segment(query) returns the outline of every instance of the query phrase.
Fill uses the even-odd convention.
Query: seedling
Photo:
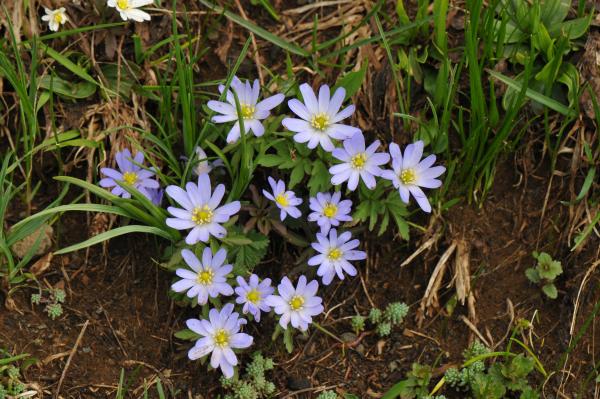
[[[534,283],[542,286],[542,290],[546,296],[552,299],[556,299],[558,295],[557,289],[554,283],[555,280],[563,271],[560,261],[553,260],[551,256],[544,252],[541,253],[533,252],[533,257],[537,260],[537,264],[534,268],[529,268],[524,272],[529,280]]]

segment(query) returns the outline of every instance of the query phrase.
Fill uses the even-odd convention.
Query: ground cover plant
[[[590,398],[598,396],[597,314],[600,309],[600,202],[597,172],[600,155],[600,10],[595,2],[560,0],[512,0],[331,2],[139,0],[9,2],[0,9],[0,190],[0,300],[0,397],[387,398]]]

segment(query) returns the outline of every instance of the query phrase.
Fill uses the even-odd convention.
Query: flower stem
[[[339,338],[334,334],[328,330],[323,327],[319,324],[313,321],[313,323],[312,324],[319,330],[337,341],[343,344],[345,344],[345,342]]]

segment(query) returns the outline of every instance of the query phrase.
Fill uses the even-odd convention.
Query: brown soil
[[[271,376],[278,388],[278,397],[313,398],[326,387],[363,398],[378,397],[404,376],[414,362],[435,365],[435,382],[447,367],[461,362],[461,353],[476,337],[475,330],[497,350],[503,350],[518,319],[530,320],[531,328],[516,336],[530,346],[547,370],[554,373],[544,388],[545,398],[575,398],[599,357],[596,342],[600,338],[595,318],[563,366],[558,362],[590,315],[600,296],[598,271],[590,274],[579,295],[587,271],[599,261],[600,241],[593,235],[581,251],[571,252],[566,244],[570,217],[568,208],[559,202],[572,200],[569,177],[553,177],[550,199],[541,215],[550,180],[550,167],[538,149],[526,145],[523,151],[499,163],[494,187],[480,208],[463,202],[434,219],[431,231],[440,230],[440,240],[405,267],[399,265],[430,236],[421,237],[414,228],[410,244],[397,238],[363,236],[370,260],[361,266],[361,276],[321,288],[327,314],[317,321],[338,336],[351,332],[350,317],[358,312],[366,315],[373,304],[381,308],[391,301],[404,301],[412,307],[404,326],[382,340],[368,329],[346,348],[312,327],[307,337],[298,336],[293,354],[284,351],[280,341],[271,343],[272,320],[249,327],[258,347],[278,365]],[[167,294],[173,275],[156,266],[161,254],[156,241],[129,236],[78,254],[54,257],[51,267],[40,277],[40,286],[64,286],[67,296],[64,315],[53,321],[46,316],[42,306],[32,306],[29,297],[39,289],[34,283],[14,291],[9,298],[0,292],[0,301],[6,305],[0,312],[0,346],[12,354],[28,353],[39,361],[24,372],[26,383],[47,398],[56,393],[62,375],[61,398],[93,398],[114,397],[122,369],[130,397],[141,397],[145,380],[150,384],[160,377],[170,397],[213,399],[219,394],[218,372],[207,372],[205,366],[187,360],[186,353],[190,343],[174,338],[173,333],[183,328],[186,318],[197,316],[192,310],[179,307]],[[433,270],[442,253],[456,240],[464,240],[470,250],[470,269],[474,299],[473,312],[461,304],[449,315],[445,305],[451,300],[456,288],[448,287],[454,272],[449,266],[439,293],[439,308],[430,309],[431,314],[420,320],[418,308]],[[385,104],[395,102],[388,66],[370,61],[380,69],[368,75],[364,98],[358,106],[357,122],[367,132],[382,131],[398,138],[399,122],[390,123],[392,111]],[[559,299],[547,300],[539,288],[529,283],[523,271],[534,264],[531,252],[544,249],[562,262],[564,273],[558,279]],[[212,59],[221,58],[216,50],[227,45],[221,63],[202,61],[200,79],[221,78],[228,64],[233,62],[248,34],[224,21],[228,35],[212,35]],[[55,246],[64,247],[90,235],[85,217],[65,215],[56,227],[61,238]],[[136,24],[137,31],[148,44],[169,34],[170,19],[164,18],[153,28]],[[271,276],[289,271],[288,263],[270,260],[259,266]],[[98,34],[98,57],[111,61],[108,39]],[[276,70],[285,70],[280,50],[266,52]],[[84,117],[66,123],[66,127],[88,127]],[[263,12],[252,17],[269,25],[270,18]],[[595,398],[592,385],[580,398]],[[524,143],[538,143],[534,137],[525,137]],[[276,253],[287,253],[278,241]],[[364,57],[376,58],[371,49]],[[471,328],[465,323],[465,317],[475,325]],[[424,102],[423,96],[414,103]]]
[[[322,294],[328,311],[341,302],[319,323],[339,336],[351,331],[348,318],[358,311],[367,314],[370,299],[381,308],[390,301],[401,300],[412,305],[410,316],[403,328],[383,340],[368,332],[346,350],[332,339],[313,329],[307,338],[300,337],[292,355],[270,343],[271,323],[250,327],[259,347],[278,364],[274,376],[281,398],[299,388],[315,392],[324,387],[334,387],[340,392],[351,392],[363,397],[376,397],[402,378],[413,362],[436,364],[438,378],[445,368],[460,361],[460,353],[476,336],[460,317],[467,314],[466,307],[459,305],[451,316],[441,309],[419,326],[414,318],[433,267],[452,239],[460,236],[470,244],[477,328],[484,338],[501,350],[506,346],[507,335],[518,319],[531,320],[532,328],[523,336],[548,370],[554,370],[572,338],[569,332],[575,299],[584,273],[597,257],[598,240],[587,243],[587,250],[575,255],[567,253],[561,258],[565,272],[559,279],[559,300],[546,300],[540,290],[527,281],[523,271],[532,265],[531,253],[538,245],[552,248],[561,230],[550,225],[560,226],[561,207],[553,204],[548,207],[538,241],[542,199],[547,188],[548,176],[522,176],[510,161],[500,167],[494,190],[481,208],[462,204],[452,209],[438,222],[445,225],[438,247],[404,267],[398,266],[417,246],[392,239],[368,241],[367,246],[372,258],[360,273],[366,285],[358,278],[324,288]],[[174,304],[167,294],[171,276],[157,267],[154,260],[159,256],[153,243],[130,238],[122,242],[111,242],[105,257],[101,248],[94,248],[86,260],[84,253],[55,258],[41,284],[64,285],[67,292],[65,314],[53,322],[38,307],[30,305],[29,298],[34,289],[21,288],[12,297],[12,311],[0,312],[0,345],[13,353],[29,353],[40,361],[25,372],[26,381],[49,395],[54,392],[84,323],[89,323],[66,371],[60,394],[64,397],[113,397],[121,369],[125,369],[131,397],[139,397],[144,379],[150,382],[158,375],[176,397],[187,397],[189,393],[213,399],[218,393],[217,372],[206,373],[203,366],[186,360],[187,344],[172,336],[193,313]],[[573,398],[595,361],[595,339],[599,338],[594,325],[575,349],[564,372],[555,374],[546,387],[547,394],[555,391],[563,378],[561,393]],[[575,331],[582,325],[600,296],[597,290],[598,276],[593,275],[581,297]],[[67,241],[86,235],[87,229],[80,230],[71,226],[85,226],[85,221],[66,216],[60,226]],[[453,290],[442,286],[441,305],[451,298]]]

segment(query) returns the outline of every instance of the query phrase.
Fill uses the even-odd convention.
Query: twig
[[[72,360],[81,341],[89,323],[89,318],[84,324],[71,351],[63,370],[56,389],[54,396],[55,399],[58,399],[62,384],[70,365]]]
[[[476,327],[468,318],[463,315],[461,315],[460,319],[471,329],[486,346],[490,348],[494,346],[490,343],[488,341],[479,331]]]

